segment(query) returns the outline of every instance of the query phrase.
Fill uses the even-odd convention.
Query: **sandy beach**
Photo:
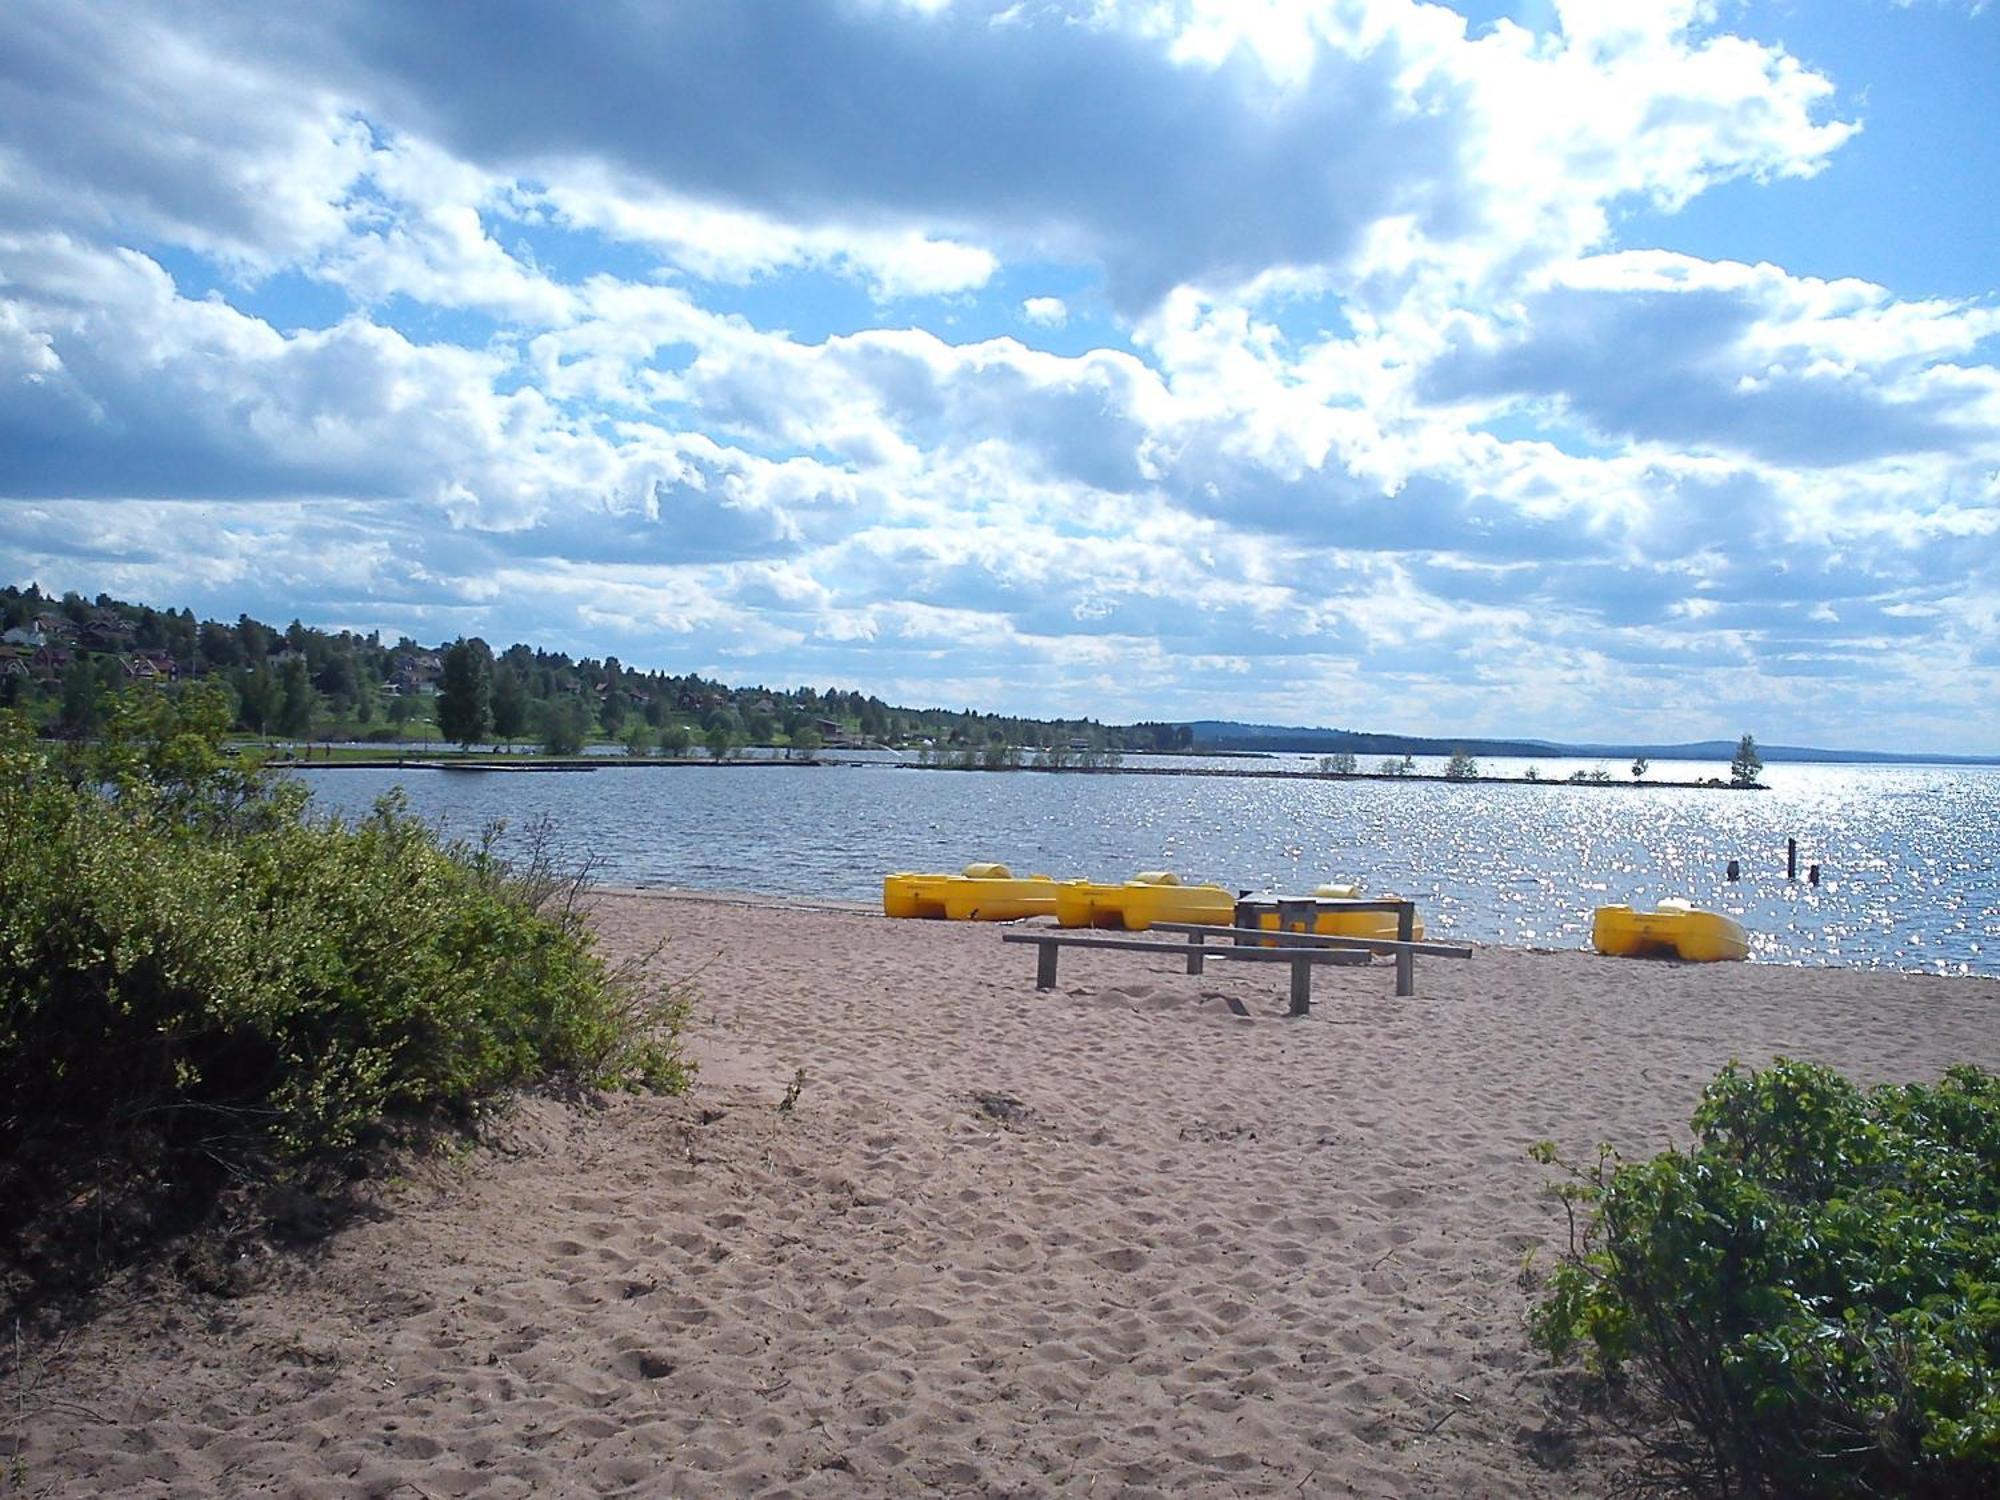
[[[888,921],[870,913],[636,892],[597,898],[607,950],[633,954],[666,937],[664,964],[695,996],[690,1044],[704,1071],[689,1096],[580,1106],[530,1098],[492,1130],[494,1145],[423,1172],[312,1256],[278,1256],[243,1296],[206,1297],[163,1279],[113,1293],[95,1322],[21,1350],[0,1395],[0,1493],[116,1495],[1592,1495],[1612,1492],[1635,1457],[1617,1436],[1576,1426],[1524,1332],[1523,1262],[1552,1255],[1563,1230],[1527,1148],[1545,1136],[1581,1153],[1602,1139],[1636,1155],[1682,1139],[1700,1087],[1724,1062],[1787,1055],[1829,1064],[1862,1081],[1931,1079],[1957,1061],[2000,1069],[2000,982],[1847,970],[1671,965],[1482,947],[1469,962],[1423,960],[1415,998],[1396,999],[1388,963],[1321,973],[1310,1018],[1288,1019],[1283,968],[1216,964],[1200,979],[1155,956],[1065,954],[1059,989],[1036,993],[1033,954],[985,926]]]

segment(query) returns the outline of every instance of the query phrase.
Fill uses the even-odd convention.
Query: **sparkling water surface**
[[[954,870],[973,860],[1000,860],[1018,872],[1115,880],[1160,867],[1234,888],[1306,892],[1321,882],[1359,879],[1368,893],[1414,896],[1431,935],[1536,947],[1587,948],[1593,907],[1679,896],[1734,915],[1750,931],[1756,960],[2000,975],[2000,767],[1773,765],[1763,793],[1565,783],[1576,762],[1541,761],[1542,785],[1302,778],[1316,756],[1261,760],[1146,757],[1128,763],[1270,771],[1251,778],[964,772],[897,767],[884,758],[821,766],[673,766],[546,774],[344,769],[308,773],[316,807],[353,817],[399,785],[415,812],[464,837],[505,819],[504,847],[535,819],[548,819],[559,859],[593,858],[600,882],[872,901],[891,870]],[[1720,765],[1654,763],[1647,780],[1702,779],[1722,773]],[[1798,839],[1800,879],[1785,879],[1786,837]],[[1485,761],[1489,775],[1523,775],[1529,762]],[[1741,861],[1742,880],[1725,880],[1728,860]],[[1629,766],[1595,762],[1627,782]],[[1803,878],[1815,862],[1823,875],[1817,888]]]

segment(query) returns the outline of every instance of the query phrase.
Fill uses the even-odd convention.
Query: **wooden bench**
[[[1154,923],[1153,929],[1186,933],[1185,943],[1102,937],[1059,931],[1011,932],[1002,934],[1002,942],[1038,945],[1037,990],[1055,988],[1058,954],[1063,947],[1169,954],[1184,957],[1189,975],[1202,975],[1207,959],[1285,963],[1291,966],[1291,1015],[1309,1014],[1312,969],[1317,966],[1364,964],[1375,949],[1394,949],[1398,959],[1396,994],[1403,996],[1414,994],[1414,958],[1417,952],[1469,959],[1472,949],[1457,945],[1405,942],[1310,933],[1175,923]],[[1208,946],[1208,938],[1232,938],[1229,946]]]

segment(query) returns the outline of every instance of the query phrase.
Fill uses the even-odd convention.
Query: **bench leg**
[[[1038,956],[1036,985],[1038,990],[1046,991],[1055,988],[1057,980],[1057,964],[1059,949],[1057,944],[1049,942],[1038,943]]]
[[[1310,1013],[1310,994],[1312,963],[1302,959],[1293,961],[1291,965],[1291,994],[1290,1015],[1303,1016]]]
[[[1188,934],[1189,949],[1186,971],[1190,976],[1199,976],[1204,974],[1205,957],[1204,950],[1204,935],[1198,932]]]
[[[1396,994],[1400,997],[1412,996],[1414,992],[1414,975],[1415,955],[1407,947],[1397,950],[1396,965]],[[1398,941],[1406,944],[1414,940],[1414,904],[1406,904],[1398,910]]]

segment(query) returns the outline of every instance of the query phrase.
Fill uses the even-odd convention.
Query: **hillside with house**
[[[198,620],[191,610],[130,603],[105,594],[51,596],[32,586],[0,589],[0,707],[23,708],[45,733],[87,737],[100,725],[107,695],[134,682],[220,681],[232,690],[239,733],[298,741],[339,740],[389,743],[441,737],[437,704],[452,641],[434,643],[291,623],[282,629],[241,614],[235,621]],[[629,667],[614,656],[578,657],[517,642],[499,651],[472,639],[487,699],[491,741],[608,743],[673,752],[704,744],[834,747],[933,746],[974,750],[996,745],[1042,747],[1054,754],[1173,744],[1173,725],[1113,729],[1090,720],[1041,720],[963,710],[897,707],[852,688],[732,686],[700,675]]]

